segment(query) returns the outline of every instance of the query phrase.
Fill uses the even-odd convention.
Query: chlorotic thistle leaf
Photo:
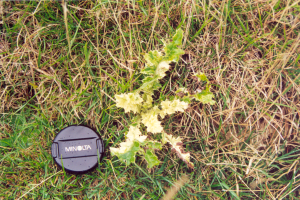
[[[157,149],[161,150],[162,148],[162,143],[155,141],[150,141],[152,140],[148,141],[147,142],[147,146],[148,148],[153,150]]]
[[[181,101],[178,99],[175,100],[171,101],[168,100],[164,101],[161,102],[162,111],[161,109],[160,115],[163,119],[167,114],[172,114],[176,112],[176,111],[183,112],[185,111],[183,110],[188,108],[188,103],[184,102],[185,101]]]
[[[194,98],[199,101],[203,103],[203,104],[207,104],[214,105],[215,103],[214,99],[213,101],[214,95],[213,93],[209,91],[210,86],[207,86],[205,90],[201,91],[201,92],[194,95]]]
[[[150,112],[143,113],[141,114],[142,118],[142,122],[147,128],[147,132],[155,133],[159,133],[163,131],[163,126],[162,128],[161,123],[158,119],[158,115],[153,113],[153,112],[150,111]]]
[[[190,101],[194,98],[192,96],[192,98],[189,96],[185,96],[181,98],[182,101],[188,103],[188,104],[192,102]]]
[[[138,93],[122,93],[124,94],[116,95],[115,94],[116,102],[116,106],[119,107],[123,108],[125,109],[125,113],[132,111],[135,113],[138,113],[140,109],[140,105],[143,101],[143,100],[139,95]]]
[[[161,111],[158,106],[154,106],[148,111],[154,115],[156,115],[160,114]]]
[[[169,44],[165,44],[167,45],[164,47],[165,54],[166,54],[164,59],[165,61],[169,61],[178,62],[178,61],[180,57],[181,54],[182,56],[185,52],[181,49],[177,48],[173,43]]]
[[[146,93],[152,95],[153,95],[153,91],[159,89],[161,86],[157,78],[154,78],[150,76],[147,77],[142,80],[143,81],[143,85],[139,88],[142,90]]]
[[[185,52],[181,49],[176,46],[178,46],[182,44],[183,32],[181,29],[178,29],[173,37],[173,41],[170,43],[168,43],[164,42],[165,47],[164,48],[165,55],[163,60],[168,61],[178,62],[180,55],[184,54]]]
[[[131,120],[130,126],[133,126],[139,128],[140,127],[141,117],[139,115],[135,115],[137,116],[134,116]]]
[[[194,164],[191,162],[190,161],[190,153],[188,152],[184,152],[183,149],[183,143],[181,138],[179,137],[175,138],[171,135],[165,134],[163,135],[167,138],[165,138],[170,145],[171,145],[172,151],[174,151],[180,159],[184,161],[188,166],[191,170],[192,169],[194,168]]]
[[[207,77],[204,73],[199,72],[194,75],[194,76],[198,77],[198,81],[205,81],[209,82],[209,81]]]
[[[159,62],[162,60],[163,56],[162,58],[162,53],[156,50],[152,51],[151,51],[145,54],[144,57],[146,61],[146,66],[152,66],[156,65],[155,66],[159,64]]]
[[[156,69],[156,70],[155,74],[160,78],[162,78],[167,75],[164,73],[169,70],[170,66],[169,63],[171,62],[163,61],[159,63]]]
[[[162,137],[161,141],[163,145],[167,143],[168,141],[166,135],[168,134],[164,131],[162,131],[161,135]]]
[[[153,76],[154,75],[156,70],[156,66],[146,66],[145,68],[141,70],[142,75],[143,74],[152,75]]]
[[[172,42],[173,44],[178,46],[182,44],[183,34],[183,30],[181,29],[177,29],[175,34],[172,39],[174,40]]]
[[[143,150],[144,149],[140,148],[140,144],[144,144],[147,137],[148,136],[142,136],[140,131],[138,127],[130,126],[129,131],[126,136],[127,136],[127,138],[125,142],[120,143],[120,147],[119,148],[115,148],[111,147],[110,150],[112,155],[114,155],[118,156],[118,158],[124,162],[126,162],[127,165],[131,163],[135,162],[135,157],[136,153]]]
[[[128,165],[135,162],[136,153],[140,151],[141,150],[139,142],[135,141],[134,142],[128,141],[120,143],[120,148],[113,148],[111,147],[110,149],[112,156],[115,155],[122,161],[126,163],[126,165]]]
[[[175,93],[177,94],[181,93],[184,94],[188,93],[189,94],[188,90],[186,89],[188,88],[180,87],[182,88],[178,88],[178,91],[177,89]]]
[[[152,168],[153,166],[161,164],[160,163],[160,162],[157,157],[154,153],[154,152],[148,149],[147,148],[145,155],[145,160],[146,160],[148,164],[148,168]]]
[[[143,99],[144,99],[143,108],[148,109],[152,107],[153,105],[152,104],[153,100],[152,96],[148,94],[144,94]]]
[[[138,127],[130,126],[129,131],[127,134],[127,140],[133,141],[135,140],[141,143],[145,142],[145,141],[147,137],[148,136],[141,136],[142,133],[141,132]]]

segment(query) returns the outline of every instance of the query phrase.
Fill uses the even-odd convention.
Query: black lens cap
[[[103,142],[99,134],[90,128],[85,126],[79,125],[73,125],[65,128],[58,133],[54,140],[51,148],[52,156],[58,166],[63,167],[66,171],[70,173],[79,174],[87,172],[95,168],[98,164],[98,160],[101,160],[104,154],[104,147]]]

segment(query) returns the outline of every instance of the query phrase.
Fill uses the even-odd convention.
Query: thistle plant
[[[145,67],[141,71],[145,76],[140,87],[132,92],[115,95],[116,102],[116,106],[124,109],[126,113],[132,112],[136,115],[132,120],[126,135],[126,140],[120,143],[118,148],[110,148],[111,154],[116,156],[128,165],[134,162],[137,154],[144,156],[149,168],[159,164],[160,162],[155,154],[156,149],[162,149],[162,146],[167,143],[171,146],[172,150],[176,152],[177,156],[187,164],[189,168],[193,168],[194,166],[190,159],[190,152],[184,152],[182,139],[165,132],[159,118],[164,119],[165,116],[173,114],[177,112],[184,112],[188,107],[192,100],[196,100],[201,102],[204,104],[209,104],[213,105],[215,102],[213,99],[214,95],[210,90],[210,86],[209,81],[204,73],[199,72],[194,74],[198,80],[206,83],[206,89],[198,93],[192,94],[185,88],[179,88],[176,92],[177,96],[169,100],[159,101],[153,99],[154,91],[158,91],[161,88],[160,79],[166,76],[166,72],[169,70],[171,62],[178,62],[181,55],[185,52],[177,46],[182,45],[183,31],[178,29],[172,39],[172,41],[163,41],[164,47],[162,52],[155,50],[145,54],[144,58],[146,61]],[[154,134],[154,138],[160,138],[157,140],[148,139],[148,133]]]

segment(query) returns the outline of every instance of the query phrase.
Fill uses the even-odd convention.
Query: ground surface
[[[15,199],[21,197],[25,199],[161,199],[178,179],[186,174],[188,179],[176,195],[176,199],[299,199],[300,177],[299,149],[300,35],[300,1],[205,1],[191,0],[175,1],[159,0],[151,1],[100,1],[70,1],[65,6],[60,2],[0,2],[0,100],[1,123],[0,128],[0,199]],[[66,174],[54,164],[50,152],[51,143],[58,131],[68,125],[82,123],[90,126],[102,133],[106,147],[116,147],[124,138],[131,115],[116,107],[113,99],[115,94],[132,90],[138,86],[141,80],[137,73],[144,65],[143,54],[151,50],[163,48],[161,40],[172,36],[179,27],[185,31],[182,48],[186,53],[161,82],[164,86],[162,91],[156,93],[156,97],[168,98],[179,87],[184,86],[195,91],[200,87],[192,79],[193,72],[201,71],[207,74],[217,103],[212,106],[193,103],[186,113],[174,114],[163,121],[166,130],[184,138],[184,145],[190,153],[196,170],[190,172],[186,165],[173,154],[167,146],[157,154],[162,163],[157,167],[148,171],[146,161],[138,157],[135,165],[126,166],[108,153],[95,171],[79,176]]]

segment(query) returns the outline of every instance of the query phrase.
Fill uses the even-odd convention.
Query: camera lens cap
[[[85,126],[79,125],[73,125],[65,128],[58,133],[53,142],[51,149],[52,156],[56,163],[59,167],[63,167],[67,172],[72,173],[79,174],[87,172],[95,168],[98,164],[98,160],[101,160],[104,154],[104,145],[102,140],[99,134],[90,128]]]

